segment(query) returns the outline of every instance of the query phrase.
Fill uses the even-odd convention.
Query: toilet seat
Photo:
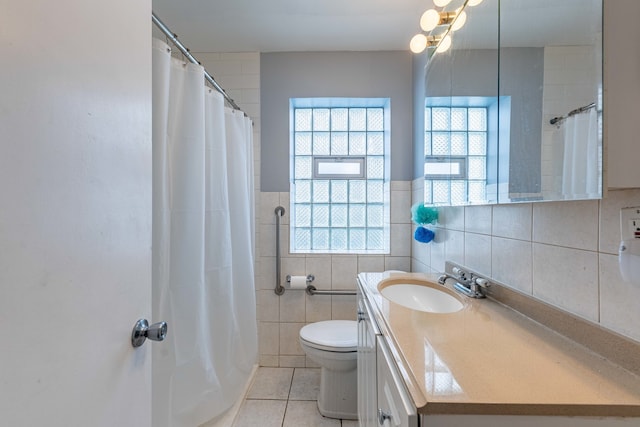
[[[313,323],[305,326],[300,330],[300,339],[304,341],[308,346],[321,350],[335,352],[348,353],[357,351],[357,322],[349,320],[331,320]]]

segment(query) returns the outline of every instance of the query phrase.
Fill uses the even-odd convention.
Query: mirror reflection
[[[602,53],[601,40],[602,0],[569,0],[561,2],[550,0],[486,0],[470,8],[467,1],[453,1],[443,9],[435,8],[441,14],[466,12],[464,25],[455,31],[443,20],[426,36],[429,59],[425,71],[425,204],[456,205],[600,198],[602,185],[601,158]],[[451,44],[446,51],[434,43],[448,37]]]

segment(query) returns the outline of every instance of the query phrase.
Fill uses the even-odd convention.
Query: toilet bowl
[[[320,390],[318,398],[318,409],[323,416],[331,418],[348,419],[357,419],[357,325],[356,321],[336,320],[330,320],[313,323],[305,326],[300,330],[300,343],[306,355],[321,367]]]

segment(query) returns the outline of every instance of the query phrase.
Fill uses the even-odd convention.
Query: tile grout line
[[[285,405],[285,410],[283,414],[282,422],[281,423],[281,427],[284,427],[284,425],[288,409],[289,402],[288,398]]]
[[[294,380],[296,368],[293,368],[290,382],[286,400],[285,409],[282,420],[281,425],[281,427],[284,427],[284,425],[288,409],[290,399],[291,395],[291,391],[293,383],[293,378]]]
[[[293,368],[292,372],[292,376],[290,381],[289,388],[287,395],[287,402],[288,402],[291,396],[291,392],[293,383],[293,378],[294,380],[296,369],[298,368]]]

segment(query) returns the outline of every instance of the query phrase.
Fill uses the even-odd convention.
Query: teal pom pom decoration
[[[438,211],[436,207],[432,207],[426,206],[422,203],[418,203],[411,207],[412,221],[416,224],[420,225],[431,224],[435,224],[438,219]]]

